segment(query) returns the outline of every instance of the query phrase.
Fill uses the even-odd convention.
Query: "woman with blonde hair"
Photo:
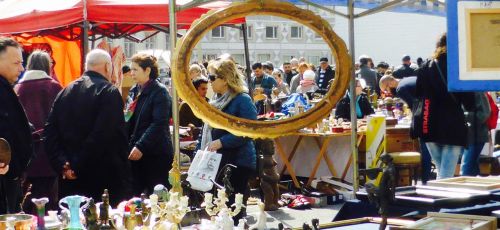
[[[195,80],[197,78],[202,76],[202,67],[201,69],[200,65],[196,64],[192,64],[189,69],[189,75],[191,79],[191,80]]]
[[[233,194],[239,193],[244,194],[245,200],[247,199],[248,191],[247,183],[250,175],[256,170],[256,153],[253,139],[236,136],[225,130],[213,128],[209,125],[205,124],[203,130],[199,149],[207,149],[222,154],[222,159],[220,167],[226,164],[232,164],[238,167],[232,171],[231,181],[234,189]],[[215,94],[210,104],[225,113],[231,115],[247,119],[256,120],[257,116],[257,111],[250,97],[246,92],[247,90],[239,76],[235,63],[228,59],[218,59],[220,60],[211,61],[208,66],[208,76]],[[230,202],[234,202],[234,194],[229,197]]]

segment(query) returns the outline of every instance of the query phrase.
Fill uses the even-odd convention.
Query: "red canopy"
[[[70,40],[74,40],[78,38],[81,32],[81,23],[86,19],[92,23],[90,34],[101,34],[113,38],[119,37],[123,34],[132,34],[139,31],[149,29],[156,29],[160,26],[166,29],[169,22],[168,7],[168,0],[52,0],[48,1],[32,0],[7,0],[0,3],[0,34],[23,34],[34,36],[51,34]],[[197,18],[212,9],[218,9],[227,6],[231,2],[223,1],[217,1],[200,6],[177,12],[177,25],[181,28],[187,28]],[[177,5],[184,5],[191,0],[179,0]],[[235,24],[244,22],[244,18],[229,23]]]

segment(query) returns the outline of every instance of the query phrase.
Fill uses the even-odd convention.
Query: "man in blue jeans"
[[[396,96],[400,98],[406,102],[410,108],[413,108],[413,103],[415,99],[416,93],[416,83],[417,77],[414,76],[401,79],[397,79],[389,75],[381,77],[379,84],[381,91],[391,91],[391,94]],[[426,184],[430,177],[432,163],[430,154],[428,149],[423,140],[419,138],[419,142],[421,150],[422,184]]]

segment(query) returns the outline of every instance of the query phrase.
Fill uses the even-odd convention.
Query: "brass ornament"
[[[294,134],[300,129],[314,124],[328,116],[338,101],[344,96],[350,80],[351,60],[344,42],[332,29],[329,23],[311,11],[299,8],[290,3],[273,0],[251,0],[244,2],[237,2],[230,5],[226,9],[213,10],[204,15],[193,23],[185,35],[178,41],[175,51],[172,65],[173,81],[179,95],[192,109],[195,115],[215,128],[224,129],[236,135],[254,138],[273,138],[281,136]],[[208,104],[205,99],[199,96],[191,81],[188,73],[192,51],[205,34],[222,23],[251,15],[267,15],[283,17],[300,23],[308,27],[320,35],[332,50],[336,65],[335,79],[325,97],[311,109],[305,113],[281,120],[273,121],[261,121],[244,119],[227,114]]]

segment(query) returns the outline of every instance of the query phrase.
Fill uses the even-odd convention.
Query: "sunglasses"
[[[209,73],[208,76],[209,80],[212,82],[213,82],[218,78],[217,75]]]

